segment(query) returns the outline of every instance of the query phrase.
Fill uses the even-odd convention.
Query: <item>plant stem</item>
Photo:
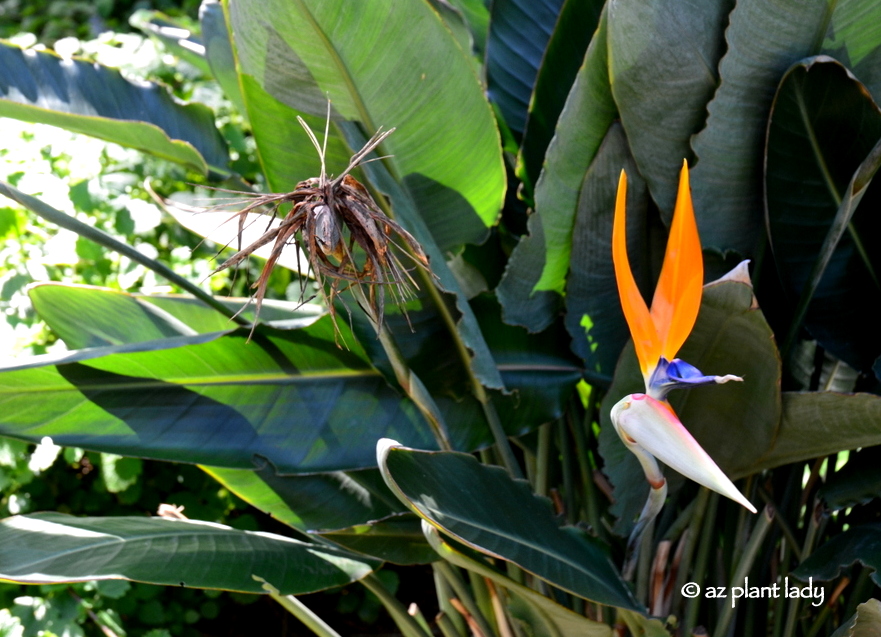
[[[715,521],[719,498],[718,494],[714,492],[709,495],[709,502],[701,530],[701,537],[694,569],[691,580],[702,587],[705,576],[710,550],[717,538],[712,532]],[[682,627],[682,635],[690,635],[695,624],[700,606],[700,594],[687,602]]]
[[[756,524],[744,549],[742,556],[732,577],[731,584],[728,589],[730,596],[733,587],[744,581],[751,569],[758,554],[765,536],[770,528],[775,512],[772,506],[766,505]],[[733,616],[734,605],[725,603],[714,633],[718,637],[724,637]]]
[[[546,423],[539,428],[538,435],[538,440],[536,473],[533,487],[536,494],[543,496],[548,496],[549,473],[549,469],[551,450],[552,430],[551,428],[553,423]]]
[[[605,530],[601,523],[596,488],[593,481],[593,473],[590,461],[590,456],[585,431],[591,431],[593,412],[592,406],[596,390],[592,388],[583,423],[578,423],[573,416],[569,420],[570,431],[572,432],[576,447],[576,458],[580,468],[582,488],[584,494],[585,510],[587,521],[596,535],[602,539],[605,534]]]
[[[705,516],[710,493],[709,489],[702,487],[694,501],[694,507],[692,511],[690,522],[685,532],[687,534],[678,572],[672,594],[671,609],[677,609],[681,601],[681,591],[691,570],[690,568],[699,532]]]
[[[385,324],[380,324],[360,285],[352,285],[351,290],[354,297],[374,328],[381,344],[391,364],[398,382],[402,389],[415,404],[426,420],[441,450],[451,450],[452,448],[443,418],[435,402],[420,379],[409,367],[391,333]]]
[[[405,637],[430,637],[430,634],[423,630],[417,621],[412,617],[409,614],[402,604],[390,593],[375,575],[371,573],[359,581],[376,596],[386,609],[400,630]]]
[[[483,633],[488,636],[494,634],[470,593],[465,583],[449,562],[442,560],[432,564],[433,568],[437,570],[446,580],[452,589],[458,599]]]
[[[289,612],[299,619],[304,625],[316,635],[320,637],[342,637],[301,601],[293,595],[286,596],[270,592],[271,597]]]

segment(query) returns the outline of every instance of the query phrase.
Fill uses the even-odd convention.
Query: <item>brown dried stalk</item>
[[[317,281],[331,314],[335,317],[334,302],[339,293],[353,285],[366,287],[366,293],[357,296],[367,300],[369,307],[365,308],[378,327],[382,327],[387,288],[395,304],[402,305],[418,286],[399,258],[399,253],[406,254],[416,266],[429,270],[428,259],[418,242],[405,230],[382,211],[364,186],[350,174],[394,129],[379,131],[352,157],[347,168],[334,179],[327,178],[325,166],[326,146],[322,146],[306,123],[298,117],[318,152],[321,162],[321,176],[303,181],[290,193],[258,195],[232,218],[238,216],[240,242],[247,215],[269,206],[274,219],[283,204],[292,205],[278,226],[268,228],[261,237],[235,254],[211,273],[216,273],[238,264],[264,245],[273,243],[272,251],[258,279],[254,284],[257,315],[261,308],[270,274],[284,250],[292,245],[302,250],[309,262],[309,269]],[[302,281],[300,301],[305,304],[306,283]],[[396,234],[403,245],[394,240]],[[328,132],[325,128],[325,145]]]

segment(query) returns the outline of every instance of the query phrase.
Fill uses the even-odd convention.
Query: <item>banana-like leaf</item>
[[[779,442],[781,411],[780,383],[781,367],[771,330],[757,306],[749,282],[730,280],[711,283],[704,287],[701,308],[695,326],[678,357],[710,375],[736,374],[744,377],[744,382],[675,391],[670,396],[670,401],[681,421],[724,472],[733,479],[754,473],[756,459]],[[605,462],[605,470],[615,489],[615,503],[612,510],[620,518],[617,530],[626,534],[646,500],[648,485],[636,457],[626,449],[615,432],[609,417],[610,407],[627,394],[645,392],[644,382],[631,342],[624,348],[616,371],[614,381],[604,400],[601,413],[600,452]],[[667,475],[672,490],[679,486],[682,477],[669,470]]]
[[[515,581],[493,569],[483,561],[467,554],[467,549],[442,538],[437,529],[430,524],[423,522],[422,529],[431,546],[441,557],[455,565],[481,576],[506,589],[509,595],[508,607],[513,617],[521,623],[527,634],[537,637],[565,637],[569,635],[577,635],[585,637],[612,637],[611,629],[607,625],[587,619],[530,588]]]
[[[524,197],[533,204],[534,188],[539,176],[547,148],[554,134],[555,127],[582,62],[587,48],[597,26],[604,2],[597,0],[565,0],[560,9],[556,24],[548,42],[534,84],[516,168],[517,177],[523,182]]]
[[[863,449],[857,452],[851,452],[845,466],[828,477],[818,491],[818,497],[822,499],[831,511],[836,511],[868,502],[881,495],[881,448],[876,446]]]
[[[248,117],[236,68],[235,58],[230,35],[222,3],[217,0],[203,0],[199,9],[199,18],[204,46],[204,55],[211,72],[222,88],[227,97],[232,101],[243,116]]]
[[[489,10],[483,0],[449,0],[449,4],[457,9],[462,15],[472,35],[474,50],[475,54],[481,55],[485,51],[489,21]]]
[[[483,465],[470,455],[451,452],[426,452],[405,448],[390,440],[381,440],[377,446],[377,457],[381,472],[392,491],[418,515],[445,533],[481,552],[512,562],[552,584],[579,596],[601,603],[633,610],[638,606],[599,541],[572,528],[562,529],[555,520],[549,500],[533,495],[525,481],[512,479],[499,467]]]
[[[833,633],[831,637],[872,637],[881,631],[881,602],[876,599],[870,599],[863,603],[858,605],[855,613],[849,620]]]
[[[631,260],[634,276],[643,290],[648,290],[652,284],[649,254],[662,254],[663,248],[652,244],[653,232],[647,218],[648,193],[630,153],[624,131],[617,122],[610,129],[594,161],[585,176],[578,202],[578,211],[572,238],[572,252],[566,292],[566,326],[572,337],[572,348],[585,362],[586,370],[611,378],[622,349],[629,338],[629,331],[621,308],[612,258],[611,239],[616,194],[621,169],[628,173],[627,237],[630,254],[643,256]]]
[[[837,535],[814,551],[799,567],[792,572],[793,576],[806,582],[811,576],[814,580],[829,581],[837,578],[842,569],[858,561],[863,565],[873,570],[872,579],[881,586],[881,524],[867,524],[853,527]]]
[[[487,90],[491,100],[496,103],[508,127],[518,135],[523,133],[536,76],[544,56],[546,46],[556,26],[563,0],[496,0],[492,3],[486,53]]]
[[[774,100],[768,130],[766,169],[766,219],[778,271],[796,316],[782,350],[788,351],[801,323],[824,348],[858,370],[868,371],[881,352],[881,334],[877,328],[877,309],[881,304],[881,249],[875,239],[881,232],[881,220],[875,212],[881,204],[881,187],[870,185],[881,163],[881,111],[862,84],[839,63],[823,55],[795,64],[784,77]]]
[[[783,392],[782,397],[782,417],[772,443],[734,474],[746,475],[790,463],[828,455],[844,450],[868,447],[881,444],[881,397],[867,393],[845,394],[833,392]]]
[[[668,225],[672,217],[682,160],[692,158],[689,138],[702,127],[706,117],[706,106],[718,86],[717,64],[725,49],[724,30],[734,0],[707,0],[693,5],[673,0],[622,0],[609,5],[609,49],[612,90],[635,161]]]
[[[33,307],[54,333],[61,338],[70,350],[128,344],[179,336],[189,336],[230,330],[233,326],[228,318],[192,297],[181,295],[140,295],[90,286],[55,283],[33,285],[28,291]],[[267,322],[292,328],[305,326],[318,319],[324,313],[319,307],[288,302],[269,300],[264,303],[260,317]],[[242,309],[242,316],[253,318],[254,308],[248,305],[248,299],[227,298],[219,301],[235,313]]]
[[[399,183],[405,188],[442,251],[452,250],[467,242],[481,242],[497,219],[504,194],[505,180],[499,139],[490,108],[468,58],[427,2],[393,1],[352,4],[343,0],[305,0],[301,2],[231,0],[227,6],[249,114],[271,186],[289,189],[301,179],[318,175],[314,152],[304,134],[288,136],[282,133],[295,125],[295,120],[285,124],[286,109],[313,115],[311,124],[323,119],[330,99],[335,120],[358,122],[368,136],[380,128],[398,128],[382,145],[380,154],[392,155],[384,160]],[[283,163],[280,159],[293,152],[281,147],[299,145],[304,153],[312,153],[311,163]],[[344,143],[333,130],[335,159]],[[314,130],[324,130],[323,121]]]
[[[779,80],[790,66],[808,56],[827,53],[852,69],[857,77],[864,77],[869,91],[877,98],[881,89],[881,75],[876,71],[881,55],[881,30],[875,28],[881,18],[881,8],[875,0],[842,0],[838,2],[787,0],[771,3],[760,0],[738,1],[725,30],[727,49],[719,65],[718,89],[709,103],[706,127],[692,139],[692,146],[698,159],[691,177],[694,205],[704,247],[738,250],[744,257],[754,253],[762,228],[762,184],[763,146],[768,114]]]
[[[307,473],[374,466],[374,440],[390,433],[433,447],[432,437],[414,407],[388,386],[384,378],[371,366],[342,321],[338,338],[348,344],[349,350],[336,346],[330,317],[326,317],[296,331],[258,328],[249,343],[249,330],[178,337],[34,358],[0,371],[0,434],[36,441],[48,435],[58,444],[150,458],[246,469],[270,462],[279,473]],[[459,428],[451,431],[454,438],[474,436]]]
[[[179,104],[164,87],[150,82],[130,82],[117,71],[81,60],[64,60],[52,53],[21,49],[12,45],[0,43],[0,115],[30,122],[49,124],[126,146],[182,164],[206,174],[210,171],[220,174],[228,174],[228,155],[225,143],[215,126],[213,113],[201,104]]]
[[[241,531],[215,523],[147,517],[77,517],[56,513],[38,513],[0,520],[0,578],[23,583],[53,583],[107,579],[127,579],[146,583],[258,593],[265,592],[253,575],[263,578],[284,594],[304,594],[346,584],[363,577],[379,566],[379,562],[339,549],[308,543],[269,533]]]
[[[406,512],[378,520],[374,520],[347,528],[321,533],[321,536],[351,551],[372,556],[380,557],[385,561],[403,565],[424,564],[438,560],[438,555],[426,541],[421,529],[421,519],[412,513]]]
[[[572,236],[582,182],[610,126],[617,115],[609,84],[607,51],[606,22],[605,13],[600,19],[600,25],[589,46],[582,65],[557,124],[557,132],[547,151],[544,169],[536,187],[535,198],[536,211],[530,216],[527,235],[523,236],[512,254],[503,279],[497,290],[506,322],[524,326],[535,333],[550,325],[558,309],[569,265]]]

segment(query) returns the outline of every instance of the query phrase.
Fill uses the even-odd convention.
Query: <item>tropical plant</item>
[[[426,607],[408,613],[374,574],[381,564],[431,564],[439,612],[432,622],[444,635],[530,635],[693,634],[700,623],[716,634],[870,634],[881,622],[872,571],[878,564],[877,445],[881,444],[881,342],[873,319],[879,287],[872,179],[881,162],[881,34],[872,0],[678,3],[666,0],[564,1],[426,1],[205,0],[200,13],[201,37],[157,27],[154,35],[207,67],[244,118],[258,150],[266,190],[256,201],[282,203],[275,226],[256,225],[293,264],[320,271],[329,308],[268,302],[259,320],[109,236],[7,184],[0,192],[38,215],[149,267],[192,296],[146,295],[49,283],[29,290],[34,309],[72,351],[14,362],[0,373],[3,435],[132,456],[196,463],[237,495],[288,525],[296,539],[178,520],[27,514],[0,521],[0,576],[24,583],[121,577],[156,583],[270,593],[322,636],[335,632],[294,596],[358,580],[376,594],[407,637],[432,633]],[[0,114],[98,136],[200,171],[220,189],[245,191],[207,106],[175,102],[159,85],[132,82],[106,67],[4,45],[0,49]],[[399,235],[393,283],[412,276],[414,295],[381,304],[371,224],[334,206],[335,180],[350,167],[349,205],[357,199],[387,238]],[[666,394],[667,385],[705,379],[697,370],[738,375],[743,382]],[[657,467],[654,456],[749,506],[765,505],[758,515]],[[378,129],[393,128],[369,157],[355,154]],[[252,227],[243,215],[221,244]],[[691,166],[691,188],[679,186],[683,159]],[[622,576],[631,534],[635,569]],[[173,191],[156,195],[180,216]],[[651,308],[641,297],[660,279]]]

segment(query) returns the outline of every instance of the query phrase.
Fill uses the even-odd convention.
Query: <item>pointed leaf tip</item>
[[[689,174],[687,162],[683,161],[676,204],[661,273],[652,302],[651,312],[661,343],[661,355],[668,360],[672,360],[687,338],[693,328],[700,307],[703,281],[703,265],[701,247],[689,186]]]
[[[613,226],[612,253],[617,285],[624,315],[633,339],[642,374],[648,379],[651,369],[657,362],[660,355],[660,341],[650,312],[637,286],[631,270],[627,253],[626,226],[626,208],[627,178],[626,173],[622,170],[619,180]]]

